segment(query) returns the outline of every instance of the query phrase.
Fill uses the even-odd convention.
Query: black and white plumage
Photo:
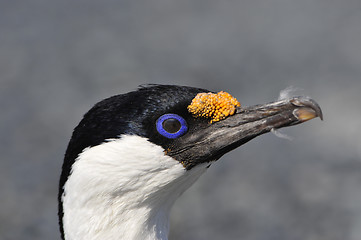
[[[204,173],[212,162],[218,160],[221,156],[254,138],[273,129],[294,125],[318,116],[322,118],[321,109],[312,99],[300,97],[286,99],[268,104],[237,108],[236,114],[218,122],[210,123],[208,119],[196,118],[188,112],[187,107],[197,94],[209,90],[181,86],[159,85],[148,85],[130,93],[114,96],[98,103],[86,114],[74,131],[66,152],[59,187],[59,221],[62,238],[67,240],[124,239],[167,239],[169,228],[169,212],[175,200]],[[158,123],[170,119],[165,126]]]

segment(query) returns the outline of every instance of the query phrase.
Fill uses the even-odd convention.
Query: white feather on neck
[[[112,139],[100,145],[85,149],[79,156],[73,165],[71,173],[64,187],[63,203],[64,215],[63,220],[65,240],[94,240],[137,239],[142,240],[167,239],[169,231],[169,212],[174,202],[185,190],[191,186],[206,169],[205,163],[188,171],[177,161],[164,154],[164,148],[149,142],[146,138],[136,136],[124,135],[119,139]]]

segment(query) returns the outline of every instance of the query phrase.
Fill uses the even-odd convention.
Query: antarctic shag
[[[322,118],[321,109],[315,101],[304,97],[295,97],[266,104],[247,107],[241,106],[238,101],[226,92],[212,93],[204,89],[181,86],[161,85],[149,85],[132,92],[111,97],[98,103],[85,114],[79,125],[75,128],[66,152],[60,180],[59,193],[59,220],[62,239],[69,240],[111,240],[115,239],[130,240],[142,240],[167,239],[169,230],[169,213],[174,201],[203,174],[213,161],[218,160],[221,156],[258,136],[271,130],[298,124],[316,117]]]

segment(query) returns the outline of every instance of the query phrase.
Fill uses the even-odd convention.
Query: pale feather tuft
[[[291,141],[293,140],[293,137],[289,136],[288,135],[281,132],[280,131],[279,129],[272,128],[271,130],[271,134],[272,133],[276,136],[280,138],[285,139]]]
[[[291,85],[291,86],[286,87],[285,89],[281,90],[279,95],[278,100],[288,99],[294,96],[296,91],[302,91],[303,89],[296,87],[295,87]]]

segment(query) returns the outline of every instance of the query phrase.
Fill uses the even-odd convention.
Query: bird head
[[[159,85],[146,85],[133,92],[111,97],[100,102],[87,112],[74,131],[66,152],[60,181],[59,196],[59,217],[63,239],[65,218],[69,229],[74,227],[71,218],[79,221],[92,222],[102,214],[108,214],[93,228],[87,226],[86,231],[100,232],[106,228],[102,224],[108,221],[110,225],[121,224],[135,214],[134,209],[144,205],[148,201],[154,205],[170,207],[177,196],[198,178],[192,175],[200,165],[205,168],[225,154],[258,136],[274,129],[296,125],[317,117],[322,118],[322,112],[317,103],[310,98],[296,97],[265,104],[245,107],[229,94],[224,92],[214,93],[204,89],[181,86]],[[92,217],[92,208],[105,201],[99,213],[94,210],[96,217]],[[151,210],[149,214],[141,214],[153,219],[160,214]],[[74,229],[68,236],[84,234]],[[117,208],[111,209],[114,203],[118,203]],[[124,235],[125,228],[117,232]],[[111,235],[98,235],[106,239]],[[193,180],[187,184],[186,178]],[[168,205],[166,198],[172,199]],[[157,225],[157,219],[151,223]],[[66,211],[72,212],[68,217]],[[107,205],[111,211],[107,213]],[[157,234],[165,230],[158,230]]]

